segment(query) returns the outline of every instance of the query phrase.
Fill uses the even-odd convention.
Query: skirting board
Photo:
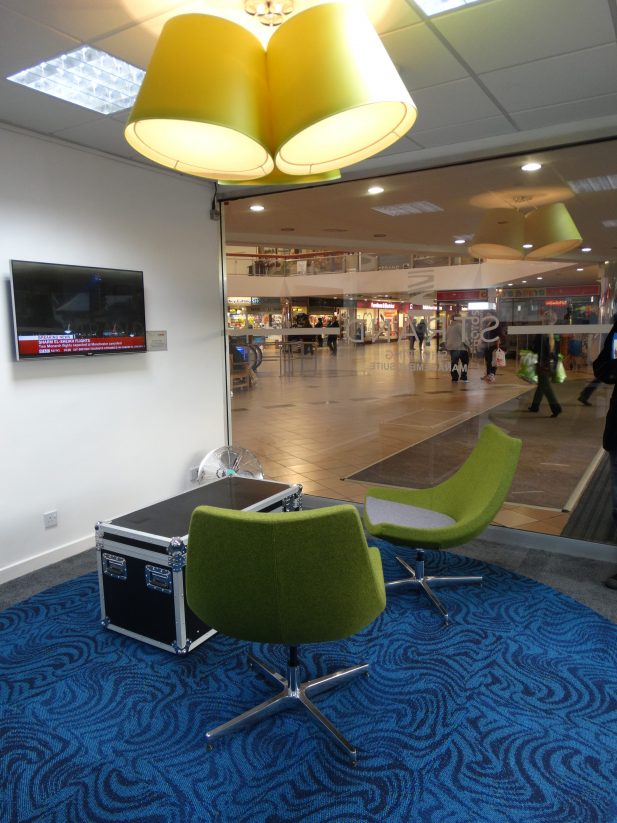
[[[524,548],[541,550],[559,554],[617,563],[617,546],[591,542],[521,530],[500,526],[489,526],[477,539]],[[0,569],[0,584],[5,583],[87,550],[94,546],[94,533],[67,545],[55,548]],[[337,505],[344,501],[306,496],[306,508],[318,508],[326,505]]]
[[[57,562],[81,553],[95,546],[94,532],[92,534],[71,543],[51,549],[29,558],[9,565],[0,569],[0,584],[6,583],[31,572],[39,570]]]

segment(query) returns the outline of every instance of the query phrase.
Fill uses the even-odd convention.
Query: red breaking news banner
[[[39,336],[20,336],[18,340],[19,354],[24,356],[45,355],[56,355],[82,353],[86,354],[95,352],[99,353],[107,351],[128,351],[134,349],[143,349],[145,345],[145,336],[136,336],[77,338],[70,335],[41,335]]]

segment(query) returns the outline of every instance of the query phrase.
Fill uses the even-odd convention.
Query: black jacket
[[[617,385],[616,383],[612,393],[609,408],[606,418],[605,427],[603,435],[603,448],[608,451],[612,451],[617,449]],[[617,332],[617,321],[607,336],[604,343],[604,353],[610,357],[610,350],[612,343],[614,333]]]

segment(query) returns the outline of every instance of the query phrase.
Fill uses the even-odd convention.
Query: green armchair
[[[408,489],[388,487],[372,487],[367,490],[364,502],[364,522],[368,533],[399,545],[416,548],[415,568],[411,567],[402,557],[396,558],[409,574],[404,578],[386,582],[386,588],[406,585],[421,589],[448,622],[448,609],[431,589],[436,587],[483,582],[480,576],[443,577],[424,575],[424,549],[443,549],[464,544],[484,531],[501,507],[507,496],[518,464],[522,441],[510,436],[493,424],[486,424],[471,454],[459,469],[442,483],[427,489]]]
[[[298,645],[342,639],[356,633],[371,623],[385,608],[385,591],[379,551],[368,547],[359,514],[353,505],[340,505],[316,510],[290,513],[252,513],[204,506],[196,509],[192,515],[187,546],[186,586],[187,602],[195,614],[208,625],[223,633],[242,640],[283,644],[288,647],[288,665],[285,677],[252,655],[248,659],[279,688],[279,692],[268,700],[206,733],[208,743],[219,736],[288,707],[303,706],[315,722],[331,734],[355,761],[357,751],[316,707],[310,697],[368,671],[368,664],[362,664],[301,683]]]

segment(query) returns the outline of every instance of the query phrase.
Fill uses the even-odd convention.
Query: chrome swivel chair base
[[[357,750],[318,709],[308,697],[315,695],[337,686],[361,674],[368,674],[369,663],[355,666],[300,683],[299,680],[300,666],[297,659],[296,647],[290,647],[290,656],[286,678],[281,674],[251,654],[248,655],[250,665],[255,666],[271,680],[282,689],[278,694],[210,731],[206,735],[208,748],[212,748],[212,743],[216,738],[266,717],[288,708],[303,706],[317,725],[326,730],[347,752],[351,756],[353,765],[357,765]]]
[[[409,576],[398,580],[386,581],[386,589],[404,585],[419,589],[424,593],[445,619],[446,625],[449,621],[449,614],[447,608],[432,590],[432,587],[443,587],[464,584],[482,584],[483,580],[482,576],[459,576],[453,577],[424,575],[424,550],[419,548],[416,552],[415,568],[411,567],[403,558],[396,556],[397,561],[408,571]]]

